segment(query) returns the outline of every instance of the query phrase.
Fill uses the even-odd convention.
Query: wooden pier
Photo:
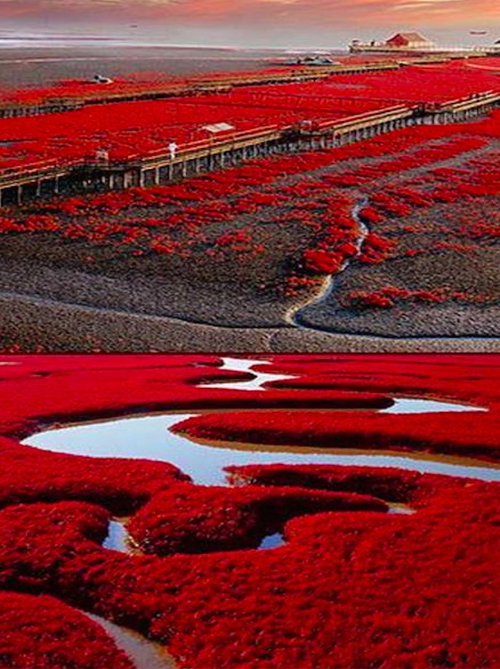
[[[289,153],[333,147],[368,139],[376,135],[415,125],[462,122],[500,106],[500,92],[492,90],[440,103],[407,105],[400,104],[327,122],[306,122],[284,127],[274,125],[255,128],[246,132],[236,132],[219,139],[192,142],[180,147],[173,158],[168,149],[130,156],[126,161],[100,160],[58,165],[54,160],[0,171],[0,205],[20,205],[25,201],[66,192],[93,192],[163,184],[201,173],[241,163],[246,160],[275,153]]]
[[[55,161],[43,161],[20,167],[0,170],[0,208],[4,203],[5,197],[10,195],[9,202],[21,205],[25,199],[34,199],[49,195],[56,195],[60,192],[63,180],[70,181],[72,168],[68,165],[61,164]]]
[[[77,110],[90,105],[161,99],[229,92],[234,88],[249,86],[285,83],[296,83],[323,79],[336,75],[355,74],[399,69],[405,65],[438,62],[445,62],[450,59],[431,55],[432,56],[411,58],[403,61],[387,60],[353,64],[337,64],[311,67],[291,66],[265,72],[246,73],[242,75],[226,75],[222,77],[201,78],[185,83],[165,83],[162,87],[146,88],[135,91],[111,91],[104,86],[102,91],[93,91],[83,95],[53,97],[29,104],[20,104],[13,101],[0,102],[0,118],[32,116]]]
[[[434,55],[440,55],[446,58],[478,58],[486,56],[500,55],[500,45],[496,44],[481,46],[469,46],[465,45],[447,46],[442,46],[430,44],[423,47],[419,45],[414,46],[408,45],[399,46],[383,43],[352,43],[349,47],[350,53],[370,53],[384,55],[389,55],[398,54],[407,55],[418,54],[423,57]]]

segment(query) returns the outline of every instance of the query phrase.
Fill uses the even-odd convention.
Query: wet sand
[[[255,70],[269,65],[273,58],[272,53],[208,49],[197,49],[166,47],[84,47],[76,45],[70,48],[41,48],[37,47],[23,48],[0,48],[0,93],[2,88],[49,85],[63,79],[89,79],[97,73],[111,77],[121,77],[135,73],[160,73],[164,75],[187,75],[226,71]]]
[[[173,351],[184,352],[203,351],[244,353],[250,351],[254,353],[269,352],[296,353],[345,352],[361,353],[420,352],[462,352],[491,353],[500,351],[499,338],[456,338],[394,338],[341,334],[332,334],[311,330],[296,329],[291,326],[280,328],[219,327],[212,325],[200,325],[173,318],[151,316],[87,307],[28,296],[0,293],[0,341],[4,350],[71,352],[85,351],[136,352]]]

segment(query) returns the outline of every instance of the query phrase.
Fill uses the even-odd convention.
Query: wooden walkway
[[[460,122],[487,112],[500,105],[500,91],[489,91],[436,104],[394,105],[377,110],[322,123],[304,122],[292,126],[280,127],[275,125],[256,128],[246,132],[236,132],[219,139],[192,142],[180,147],[173,158],[167,150],[150,152],[129,157],[126,161],[116,162],[107,160],[62,164],[51,161],[0,171],[0,205],[21,204],[26,200],[66,192],[82,192],[119,189],[162,184],[188,176],[240,163],[250,158],[272,154],[327,148],[368,139],[373,136],[413,125]]]
[[[449,58],[453,57],[458,58],[468,57],[476,58],[491,55],[496,55],[500,54],[500,45],[496,44],[483,46],[471,46],[463,45],[446,47],[437,45],[429,45],[424,48],[416,46],[395,46],[382,43],[377,44],[365,43],[352,43],[349,47],[350,53],[357,53],[394,54],[400,53],[405,54],[417,53],[422,56],[441,55]]]
[[[85,95],[47,98],[37,103],[21,104],[11,101],[0,102],[0,119],[72,111],[90,105],[147,100],[228,92],[233,88],[249,86],[283,83],[293,83],[324,79],[334,75],[355,74],[373,71],[395,70],[409,64],[423,64],[431,62],[445,62],[451,59],[433,55],[424,57],[409,58],[404,61],[384,60],[367,63],[301,67],[286,66],[265,72],[246,73],[242,76],[231,74],[219,77],[207,77],[184,83],[167,83],[163,86],[132,91],[110,91],[104,85],[102,91],[92,91]]]

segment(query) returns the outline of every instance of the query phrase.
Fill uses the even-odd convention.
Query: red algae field
[[[492,68],[472,69],[466,60],[432,65],[412,66],[394,71],[339,75],[325,80],[286,84],[248,85],[228,92],[182,98],[117,103],[111,114],[108,105],[94,105],[68,113],[64,112],[49,114],[43,117],[10,118],[2,121],[2,139],[6,142],[0,149],[0,168],[31,164],[43,160],[75,161],[94,157],[95,151],[104,146],[109,148],[111,158],[130,158],[151,150],[162,149],[173,138],[180,144],[207,138],[204,125],[223,122],[230,123],[239,131],[272,125],[288,125],[307,119],[324,121],[383,108],[391,104],[406,103],[441,102],[497,88],[498,59],[492,58]],[[0,91],[0,101],[22,104],[35,104],[64,97],[78,101],[83,95],[102,95],[102,85],[69,80],[52,87]],[[170,78],[153,73],[148,77],[121,77],[105,89],[108,94],[137,94],[144,90],[157,91],[167,84],[180,85],[196,81],[195,76],[188,79]],[[249,73],[241,72],[242,77]]]
[[[493,355],[264,355],[253,358],[215,355],[5,355],[0,364],[0,667],[21,669],[416,669],[496,667],[500,651],[498,630],[500,467],[500,357]]]
[[[194,350],[243,351],[495,351],[498,344],[500,283],[498,279],[500,112],[495,108],[485,115],[463,121],[402,128],[349,144],[250,157],[245,162],[171,181],[97,193],[70,192],[17,204],[8,192],[0,212],[0,306],[6,314],[0,326],[0,348],[5,351],[119,351]],[[314,81],[236,86],[227,91],[89,105],[70,111],[0,120],[0,170],[31,169],[47,160],[65,166],[91,160],[104,146],[111,164],[155,154],[175,139],[180,151],[194,142],[207,141],[207,125],[227,123],[238,133],[265,128],[293,128],[302,123],[329,123],[395,105],[432,105],[498,90],[499,57],[490,57],[474,63],[464,59],[378,71],[338,74]],[[44,88],[4,89],[1,102],[36,105],[59,97],[70,100],[103,92],[101,87],[74,79]],[[106,93],[135,96],[147,89],[152,94],[166,86],[196,85],[197,79],[150,74],[117,78]],[[230,138],[232,131],[224,131],[217,141]]]

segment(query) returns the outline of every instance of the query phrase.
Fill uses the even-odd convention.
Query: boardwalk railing
[[[397,46],[384,43],[372,43],[353,43],[349,46],[349,50],[353,53],[374,53],[385,54],[400,53],[404,54],[409,53],[417,53],[421,55],[436,54],[450,55],[455,54],[480,57],[489,54],[494,55],[500,53],[500,45],[496,44],[483,46],[457,45],[451,46],[442,46],[434,44],[430,44],[423,46]]]
[[[53,160],[0,170],[0,206],[8,202],[21,204],[25,197],[41,197],[44,193],[57,194],[62,188],[79,191],[120,189],[135,186],[155,185],[228,165],[237,164],[249,158],[280,152],[326,148],[362,140],[403,127],[425,123],[447,123],[466,120],[500,105],[500,91],[489,90],[476,94],[439,103],[398,105],[322,122],[304,122],[284,127],[273,125],[263,126],[242,132],[225,133],[222,137],[190,142],[179,148],[174,155],[166,149],[131,155],[122,161],[105,160],[60,164]]]

